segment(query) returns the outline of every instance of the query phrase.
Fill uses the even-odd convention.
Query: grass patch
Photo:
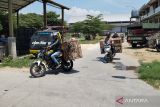
[[[3,59],[2,64],[1,62],[0,67],[9,67],[18,68],[29,67],[30,65],[34,60],[33,59],[29,59],[31,58],[27,56],[27,57],[12,59],[11,57],[7,57]]]
[[[139,69],[139,73],[138,71],[139,75],[139,78],[145,81],[149,84],[155,87],[155,88],[159,88],[160,90],[160,62],[156,61],[155,61],[151,63],[142,63],[141,67]]]

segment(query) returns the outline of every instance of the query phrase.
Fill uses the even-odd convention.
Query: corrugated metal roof
[[[19,10],[32,3],[36,1],[44,1],[42,0],[13,0],[13,12],[19,11]],[[0,10],[2,10],[7,11],[8,9],[8,0],[0,0]],[[62,5],[55,2],[51,0],[46,0],[47,2],[48,3],[61,8],[66,9],[70,9],[67,7]]]
[[[13,0],[13,11],[15,12],[30,4],[36,1],[37,0]],[[8,10],[8,0],[0,0],[0,10]]]

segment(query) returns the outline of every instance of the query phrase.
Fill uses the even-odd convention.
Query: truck
[[[148,31],[144,29],[143,28],[142,24],[132,24],[128,26],[127,27],[128,32],[127,37],[127,42],[130,43],[133,48],[135,48],[139,45],[140,46],[147,46],[148,41],[147,40],[148,36],[149,37]]]

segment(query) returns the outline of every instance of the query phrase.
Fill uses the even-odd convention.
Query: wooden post
[[[64,8],[61,8],[62,21],[61,24],[62,22],[62,43],[64,40]]]
[[[9,9],[8,7],[9,11],[8,9],[9,17],[8,15],[9,23],[9,35],[10,37],[14,37],[13,28],[13,24],[12,11],[12,6],[13,0],[8,0],[8,5]]]
[[[62,7],[62,26],[64,26],[64,9]]]
[[[17,29],[19,26],[19,11],[17,11]]]
[[[47,16],[46,3],[48,3],[44,0],[43,1],[43,16],[44,24],[44,28],[47,28]]]

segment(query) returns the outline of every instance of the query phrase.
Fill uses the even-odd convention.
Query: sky
[[[131,10],[135,9],[139,9],[142,5],[146,4],[149,0],[52,0],[58,3],[62,4],[70,8],[70,10],[65,10],[65,20],[69,23],[73,23],[75,22],[84,20],[88,14],[93,15],[95,16],[99,14],[103,14],[103,20],[106,21],[129,21],[130,19],[131,14]],[[21,13],[35,13],[42,14],[43,12],[43,7],[42,3],[38,2],[36,2],[32,4],[21,10]],[[61,10],[54,7],[48,5],[47,7],[47,11],[53,11],[57,13],[57,14],[61,14]]]

